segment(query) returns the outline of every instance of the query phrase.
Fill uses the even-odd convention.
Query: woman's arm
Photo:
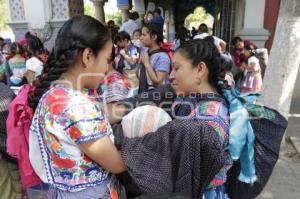
[[[141,60],[141,61],[144,65],[146,69],[151,80],[155,86],[157,86],[162,85],[167,76],[167,72],[163,71],[154,71],[149,59],[149,55],[146,53],[142,55]],[[156,63],[159,64],[165,64],[163,63]]]
[[[130,65],[133,65],[137,62],[138,58],[136,57],[127,55],[124,49],[120,51],[120,53],[124,58]]]
[[[162,85],[167,76],[167,72],[161,71],[156,71],[156,72],[154,71],[152,66],[150,65],[152,64],[149,64],[145,65],[145,67],[151,80],[155,86],[159,86]]]
[[[24,75],[27,80],[28,83],[33,83],[33,82],[35,79],[35,72],[30,70],[27,70]]]
[[[112,142],[108,136],[103,137],[103,138],[88,142],[81,144],[79,144],[79,148],[90,158],[96,162],[102,167],[106,170],[110,172],[115,174],[123,172],[127,170],[126,166],[123,161],[120,153]]]

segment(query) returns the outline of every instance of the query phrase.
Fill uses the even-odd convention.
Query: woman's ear
[[[83,64],[83,65],[85,68],[89,66],[91,63],[91,61],[93,53],[91,49],[89,48],[85,48],[83,52],[82,53],[81,60]]]
[[[155,41],[156,41],[157,37],[157,35],[155,34],[153,35],[151,35],[151,39]]]
[[[197,78],[202,79],[203,79],[208,72],[208,70],[207,65],[203,62],[202,61],[196,66],[195,70],[197,71],[195,71],[197,76]]]

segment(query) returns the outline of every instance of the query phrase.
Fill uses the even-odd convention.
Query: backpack
[[[29,106],[27,101],[29,96],[35,89],[35,87],[29,84],[25,84],[21,89],[18,94],[10,104],[8,108],[9,112],[8,117],[6,122],[7,130],[7,151],[10,156],[17,158],[18,162],[21,179],[23,189],[25,189],[37,185],[41,184],[41,181],[34,171],[31,165],[29,158],[29,130],[34,113],[34,110]]]
[[[172,43],[164,43],[160,46],[161,50],[161,51],[166,52],[168,55],[170,60],[172,60],[174,53],[171,48],[172,48]]]
[[[146,69],[144,65],[142,64],[141,63],[139,70],[139,85],[138,94],[142,93],[143,92],[147,91],[154,88],[153,85],[148,85]],[[167,54],[171,62],[174,53],[171,49],[172,44],[170,43],[165,43],[160,46],[160,49],[155,50],[148,54],[150,55],[148,56],[152,56],[154,54],[162,52],[168,53]],[[171,73],[172,69],[171,65],[170,64],[170,69],[169,74]]]
[[[278,159],[280,150],[280,145],[285,131],[287,127],[287,120],[280,114],[276,111],[272,109],[259,105],[255,105],[247,110],[250,116],[250,121],[253,131],[255,135],[254,150],[254,161],[257,180],[252,184],[239,181],[238,178],[241,169],[239,161],[234,161],[232,168],[228,171],[227,176],[228,178],[226,182],[226,192],[230,199],[254,199],[260,194],[267,183],[272,173],[274,167]]]

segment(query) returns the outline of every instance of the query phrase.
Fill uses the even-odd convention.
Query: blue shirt
[[[154,23],[159,25],[161,29],[162,33],[163,33],[164,20],[162,16],[154,16],[150,21],[149,23]]]
[[[158,71],[162,72],[166,72],[167,74],[166,78],[163,83],[164,84],[168,84],[169,82],[170,64],[170,59],[167,53],[165,52],[154,53],[150,58],[150,62],[152,66],[154,71],[156,72]],[[148,80],[148,83],[152,84],[151,80],[150,79],[150,83],[148,78]]]

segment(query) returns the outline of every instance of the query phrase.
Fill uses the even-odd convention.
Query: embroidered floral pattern
[[[209,125],[213,127],[218,135],[221,143],[223,143],[225,149],[226,149],[229,143],[229,113],[227,107],[222,104],[221,102],[215,101],[203,101],[199,104],[198,104],[197,108],[191,112],[191,116],[195,118],[199,118],[203,120]],[[210,188],[215,187],[221,185],[225,183],[227,179],[227,172],[231,167],[233,162],[231,157],[227,149],[224,153],[226,160],[224,165],[220,170],[218,173],[210,183],[211,184],[207,187]]]
[[[74,191],[102,183],[108,176],[108,172],[106,171],[79,150],[78,144],[101,138],[112,134],[111,128],[104,114],[101,109],[82,93],[74,90],[60,87],[59,86],[50,89],[42,98],[36,111],[31,127],[31,131],[35,132],[39,138],[40,142],[40,147],[43,159],[43,162],[35,164],[44,164],[46,169],[46,174],[49,182],[53,183],[55,187],[65,190],[72,190]]]

